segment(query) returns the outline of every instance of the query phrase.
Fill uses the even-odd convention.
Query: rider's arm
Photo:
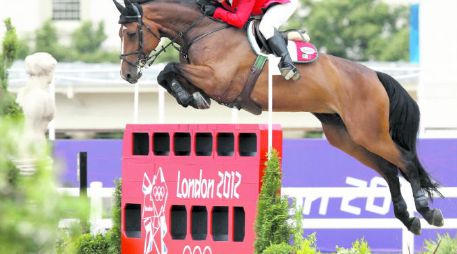
[[[240,0],[237,7],[236,7],[234,12],[231,12],[224,9],[220,7],[216,9],[216,10],[213,16],[215,18],[223,21],[233,26],[240,28],[242,28],[248,20],[251,15],[255,2],[255,0]]]

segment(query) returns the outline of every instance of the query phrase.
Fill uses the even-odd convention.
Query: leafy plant
[[[109,243],[107,239],[104,235],[100,234],[95,235],[95,236],[88,233],[89,234],[84,234],[81,236],[79,238],[76,242],[76,246],[77,254],[101,254],[112,253],[110,252],[109,251]]]
[[[7,70],[12,64],[15,59],[17,51],[18,45],[18,40],[15,28],[12,24],[11,19],[4,19],[4,24],[6,28],[6,32],[4,38],[2,42],[2,50],[0,56],[0,116],[7,116],[19,118],[22,116],[22,110],[19,105],[15,102],[15,98],[9,93],[8,88],[8,75]]]
[[[35,45],[34,50],[37,52],[46,52],[52,55],[60,62],[69,52],[59,44],[59,40],[58,33],[56,28],[51,20],[48,20],[43,23],[43,25],[35,31]]]
[[[363,239],[359,240],[357,240],[352,244],[352,248],[348,249],[340,247],[337,246],[337,254],[371,254],[371,251],[369,247],[367,242]]]
[[[107,234],[107,238],[109,242],[109,253],[115,254],[116,253],[120,253],[120,247],[121,241],[120,243],[121,231],[121,199],[122,193],[121,195],[122,187],[122,181],[123,180],[119,179],[115,182],[116,187],[113,196],[114,200],[114,204],[112,210],[112,219],[113,225],[111,229]]]
[[[270,245],[275,244],[288,243],[290,238],[293,233],[293,227],[288,223],[289,215],[289,208],[287,198],[280,195],[281,181],[280,160],[277,151],[272,151],[270,158],[266,163],[266,166],[262,180],[262,186],[259,198],[257,210],[258,210],[255,226],[256,235],[255,248],[255,253],[262,253]]]
[[[48,19],[35,33],[35,45],[34,50],[47,52],[54,56],[59,61],[79,61],[91,63],[102,62],[119,62],[119,53],[106,50],[101,47],[107,36],[104,31],[104,24],[101,22],[96,25],[89,21],[82,23],[71,35],[71,47],[60,45],[57,29],[52,21]],[[26,50],[24,47],[22,51]]]
[[[113,225],[111,229],[104,234],[91,235],[90,233],[83,234],[82,227],[74,227],[69,230],[62,232],[62,236],[58,240],[56,250],[58,254],[76,253],[78,254],[101,253],[120,254],[121,250],[120,251],[121,217],[121,179],[115,181],[116,186],[113,195],[114,203],[112,209],[112,219]]]
[[[73,199],[67,198],[58,193],[55,170],[49,157],[50,147],[40,147],[39,153],[30,154],[35,172],[30,176],[20,174],[12,158],[20,159],[21,153],[18,141],[22,135],[21,121],[15,118],[7,117],[0,117],[0,168],[0,253],[54,253],[55,243],[59,233],[58,228],[59,221],[64,218],[71,218],[84,213],[86,206]]]
[[[96,25],[89,21],[86,21],[81,24],[81,26],[73,32],[71,36],[72,40],[72,46],[77,52],[82,53],[93,53],[97,51],[101,48],[102,43],[106,40],[107,36],[104,31],[104,23],[100,22]]]
[[[31,41],[34,41],[29,37],[31,36],[22,36],[24,37],[20,37],[18,41],[18,46],[17,50],[16,59],[25,59],[30,53],[31,55]]]
[[[316,241],[316,233],[313,233],[307,236],[307,237],[297,244],[296,248],[297,248],[296,254],[319,254],[321,253],[317,250]]]
[[[440,254],[457,253],[457,238],[453,238],[448,234],[447,233],[443,235],[439,234],[438,234],[436,240],[426,240],[425,242],[425,246],[426,252],[425,250],[424,254]]]
[[[263,254],[290,254],[294,253],[294,248],[288,244],[286,243],[282,243],[278,244],[274,244],[267,247],[263,252]]]

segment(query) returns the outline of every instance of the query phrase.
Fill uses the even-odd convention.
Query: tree
[[[19,105],[15,101],[13,97],[8,91],[8,75],[7,70],[12,64],[16,56],[17,49],[18,45],[18,40],[15,28],[12,24],[11,19],[7,18],[4,22],[6,28],[6,32],[4,38],[2,42],[2,50],[0,53],[0,117],[4,115],[15,117],[19,117],[22,115],[22,111]]]
[[[107,36],[104,31],[104,22],[99,22],[96,29],[94,25],[91,21],[84,21],[78,29],[73,32],[71,36],[72,40],[72,46],[77,52],[82,54],[89,53],[93,53],[100,50],[102,43],[106,40]]]
[[[255,253],[260,254],[264,252],[269,246],[278,244],[287,245],[291,236],[293,233],[293,227],[288,223],[289,217],[289,213],[288,198],[280,196],[280,191],[282,179],[280,168],[280,161],[277,151],[273,151],[269,159],[266,164],[265,173],[262,179],[262,186],[258,203],[255,227],[256,234],[255,249]]]
[[[106,40],[107,36],[105,33],[104,24],[105,23],[101,22],[96,25],[89,21],[86,21],[81,24],[81,26],[72,33],[71,38],[71,43],[72,47],[66,51],[73,52],[64,60],[73,61],[81,61],[90,63],[101,62],[119,62],[119,53],[105,50],[102,47],[103,42]]]
[[[35,35],[35,51],[46,52],[54,56],[58,61],[62,60],[63,55],[62,52],[64,52],[59,44],[57,30],[51,20],[49,20],[44,22],[40,28],[36,30]]]
[[[386,61],[390,61],[407,60],[409,56],[408,43],[408,17],[409,13],[407,8],[403,6],[390,6],[379,0],[327,0],[323,1],[313,0],[301,0],[302,6],[290,20],[289,27],[298,28],[306,28],[315,44],[322,50],[330,54],[359,61],[373,60]]]
[[[88,21],[82,23],[81,26],[74,31],[71,36],[71,47],[59,44],[58,38],[59,39],[57,30],[52,21],[48,20],[40,28],[36,30],[35,43],[34,51],[40,51],[47,52],[54,56],[59,61],[80,61],[93,63],[96,62],[119,62],[119,54],[116,52],[107,51],[102,48],[103,43],[107,37],[104,31],[104,25],[101,21],[96,27],[92,22]],[[25,45],[21,48],[21,52],[27,52]]]

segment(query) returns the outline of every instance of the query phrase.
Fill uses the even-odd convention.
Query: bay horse
[[[387,181],[392,199],[395,215],[413,234],[421,234],[420,220],[408,213],[406,204],[401,194],[398,173],[402,174],[410,183],[413,191],[416,209],[430,225],[441,226],[445,223],[441,211],[428,206],[434,192],[439,194],[438,185],[429,175],[420,162],[416,150],[416,140],[419,127],[420,114],[418,106],[415,102],[395,79],[384,73],[374,71],[360,64],[322,53],[318,60],[310,64],[297,64],[302,79],[285,81],[281,76],[274,76],[273,110],[277,112],[311,112],[321,121],[324,133],[330,144],[340,149],[376,171]],[[195,0],[144,0],[133,3],[128,0],[122,5],[114,0],[115,5],[121,14],[119,35],[122,41],[121,66],[120,74],[127,82],[136,83],[141,76],[142,67],[154,60],[164,48],[156,49],[162,37],[171,38],[171,45],[179,44],[180,48],[180,63],[168,63],[158,77],[158,83],[163,86],[184,106],[190,105],[197,108],[207,108],[210,104],[210,98],[222,104],[233,105],[242,92],[256,57],[248,42],[245,31],[224,24],[202,14]],[[249,98],[263,110],[267,110],[268,100],[267,82],[268,78],[267,66],[259,76]]]

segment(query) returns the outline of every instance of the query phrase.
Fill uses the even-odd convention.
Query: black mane
[[[126,6],[126,9],[122,12],[121,13],[118,23],[121,24],[125,24],[138,21],[137,15],[132,6],[136,6],[142,17],[143,14],[143,9],[142,4],[153,3],[151,2],[158,3],[171,3],[181,5],[186,5],[193,8],[198,8],[198,6],[195,0],[130,0],[128,1],[132,4]]]
[[[171,3],[188,4],[192,4],[192,5],[196,4],[196,1],[194,0],[131,0],[132,3],[143,4],[151,2],[166,2]]]

